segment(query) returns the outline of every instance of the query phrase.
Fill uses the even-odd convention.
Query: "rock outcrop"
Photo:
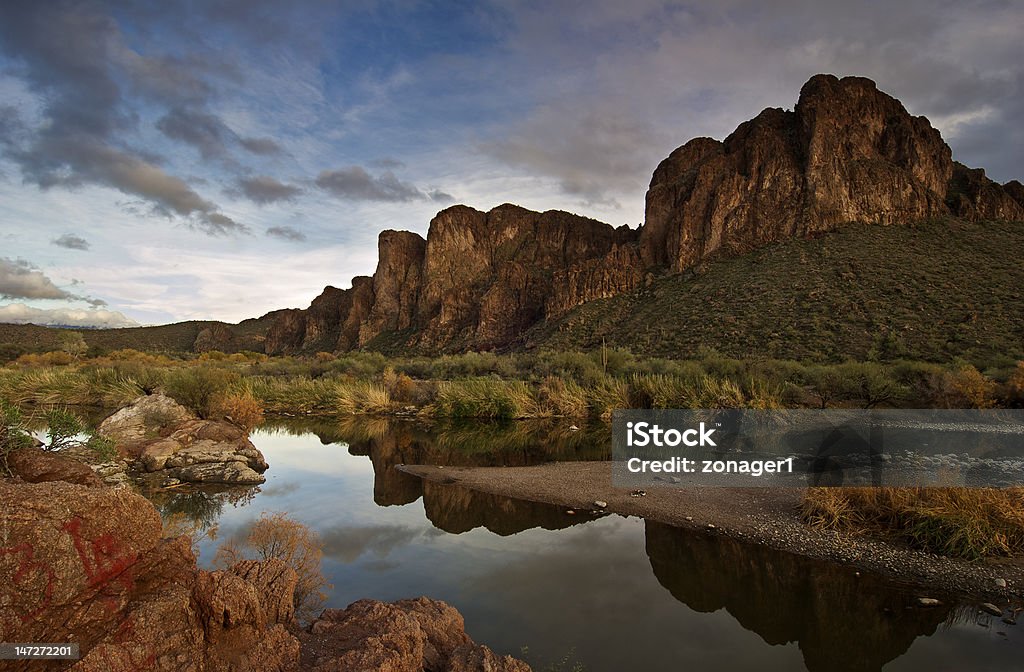
[[[163,539],[161,517],[149,502],[128,489],[73,483],[58,480],[30,483],[18,478],[0,478],[0,640],[11,642],[74,642],[79,645],[80,660],[64,663],[33,661],[8,662],[5,668],[22,672],[67,669],[77,672],[292,672],[300,669],[483,672],[529,672],[525,664],[472,643],[458,612],[444,603],[422,598],[390,604],[363,600],[343,611],[328,610],[305,632],[295,621],[294,595],[297,573],[280,560],[242,561],[223,571],[198,570],[188,538]],[[74,476],[77,463],[71,458],[32,449],[24,458],[50,457],[43,468],[25,468],[29,473]]]
[[[5,641],[79,643],[81,659],[70,668],[78,672],[133,672],[139,670],[293,670],[299,655],[299,643],[287,628],[288,621],[268,621],[267,614],[289,614],[287,604],[275,604],[287,591],[270,591],[232,571],[205,572],[198,570],[187,538],[161,539],[161,519],[151,504],[129,490],[54,482],[31,484],[0,478],[0,631]],[[295,572],[277,561],[265,571],[276,571],[285,585],[295,582]],[[52,662],[13,663],[9,669],[26,670],[54,669]]]
[[[230,422],[200,419],[170,398],[159,394],[142,397],[108,417],[98,427],[99,434],[114,441],[121,454],[138,460],[147,473],[162,471],[166,476],[187,482],[249,485],[263,483],[266,479],[261,475],[269,467],[263,455],[249,440],[246,431]]]
[[[780,239],[828,231],[846,222],[896,224],[953,215],[970,219],[1024,219],[1024,209],[999,185],[960,165],[955,171],[951,151],[926,118],[911,116],[899,101],[878,90],[871,79],[817,75],[802,88],[795,110],[769,109],[742,125],[723,142],[697,137],[676,150],[655,170],[646,199],[646,211],[640,246],[644,263],[681,271],[715,253],[739,254]]]
[[[311,626],[308,633],[301,635],[303,643],[303,668],[312,672],[332,672],[336,670],[373,670],[381,672],[400,672],[426,670],[443,670],[447,672],[529,672],[529,666],[509,656],[499,656],[485,646],[474,644],[465,632],[463,619],[459,612],[446,603],[422,598],[386,603],[370,600],[359,600],[343,610],[327,609]]]
[[[910,115],[901,103],[864,78],[816,75],[805,84],[793,111],[768,108],[721,141],[698,137],[675,150],[655,169],[646,198],[645,222],[639,230],[619,228],[561,211],[537,213],[507,203],[485,213],[458,204],[441,212],[432,220],[426,239],[410,232],[384,231],[379,238],[379,264],[372,279],[356,279],[351,290],[328,289],[306,310],[281,311],[265,339],[268,354],[366,348],[434,352],[511,348],[522,342],[523,333],[540,321],[559,317],[579,304],[635,290],[659,273],[684,271],[715,255],[741,254],[785,238],[814,235],[848,223],[893,225],[933,218],[1024,220],[1024,189],[1018,181],[999,186],[981,171],[954,163],[950,149],[925,117]]]

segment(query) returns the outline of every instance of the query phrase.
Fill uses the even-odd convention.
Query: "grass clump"
[[[222,393],[211,402],[212,411],[216,416],[221,417],[248,432],[263,422],[264,416],[264,410],[261,402],[247,389],[232,391]]]
[[[432,415],[455,418],[482,418],[515,419],[539,416],[539,409],[530,387],[522,381],[510,381],[493,378],[471,378],[467,379],[443,382],[438,386],[436,398],[431,408]]]
[[[378,414],[387,412],[391,406],[391,398],[387,387],[382,383],[371,381],[353,381],[336,384],[336,406],[339,413],[344,414]]]
[[[803,519],[814,527],[858,533],[870,533],[900,539],[922,550],[943,555],[974,560],[994,556],[1009,556],[1024,553],[1024,488],[993,489],[989,488],[809,488],[802,501],[801,510]]]

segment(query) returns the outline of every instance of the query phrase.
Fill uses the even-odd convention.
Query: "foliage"
[[[970,559],[1024,553],[1024,487],[1003,489],[971,488],[808,488],[802,503],[802,516],[811,526],[859,533],[875,533],[899,538],[927,552]]]
[[[299,577],[294,594],[294,602],[297,618],[304,622],[315,616],[326,600],[326,590],[331,587],[322,573],[322,542],[318,534],[307,526],[290,518],[284,513],[271,513],[264,512],[241,541],[225,540],[218,549],[214,561],[218,566],[228,567],[243,559],[255,559],[264,560],[275,558],[284,562],[294,569]]]
[[[264,416],[264,410],[261,402],[247,388],[242,390],[221,393],[211,401],[211,411],[213,416],[224,418],[248,432],[263,422]]]
[[[448,381],[439,385],[436,398],[430,410],[434,415],[455,418],[486,418],[509,419],[535,417],[540,413],[530,388],[523,381],[508,381],[495,378],[473,378],[461,380]]]
[[[0,399],[0,475],[10,474],[7,462],[7,456],[11,451],[32,445],[32,440],[24,426],[21,414],[18,408]]]
[[[209,365],[199,365],[171,370],[165,378],[164,389],[168,395],[203,418],[212,418],[216,416],[214,404],[231,386],[239,381],[240,377],[238,373],[230,369]]]
[[[83,433],[85,428],[81,419],[66,409],[56,408],[45,411],[44,416],[46,421],[48,440],[45,446],[46,450],[53,451],[60,450],[80,443],[78,436]]]

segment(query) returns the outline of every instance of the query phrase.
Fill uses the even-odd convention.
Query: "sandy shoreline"
[[[883,541],[814,530],[801,523],[796,512],[802,490],[795,488],[683,488],[667,486],[647,489],[645,497],[633,497],[629,490],[612,487],[611,462],[561,462],[529,467],[442,467],[426,465],[398,465],[397,469],[430,481],[458,485],[486,493],[557,505],[581,512],[593,511],[596,500],[605,503],[604,511],[638,517],[709,534],[720,534],[813,558],[846,564],[915,586],[921,595],[990,601],[1001,606],[1024,597],[1024,560],[972,562],[936,556]],[[999,587],[996,579],[1005,579],[1007,587]]]

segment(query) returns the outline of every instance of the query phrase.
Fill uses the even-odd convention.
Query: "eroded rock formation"
[[[978,170],[954,162],[949,148],[926,118],[910,115],[901,103],[864,78],[816,75],[803,86],[794,110],[768,109],[741,125],[723,141],[697,137],[672,152],[655,170],[646,199],[645,222],[640,229],[619,228],[560,211],[537,213],[507,203],[485,213],[457,204],[434,217],[426,239],[409,232],[384,231],[379,239],[379,263],[372,280],[359,278],[348,291],[329,288],[305,311],[280,311],[265,342],[268,354],[363,347],[431,352],[510,348],[521,342],[524,331],[542,320],[558,317],[581,303],[635,290],[654,274],[686,270],[715,255],[744,253],[777,240],[826,232],[846,223],[891,225],[948,216],[970,219],[1024,220],[1024,188],[1017,181],[1000,186]]]

